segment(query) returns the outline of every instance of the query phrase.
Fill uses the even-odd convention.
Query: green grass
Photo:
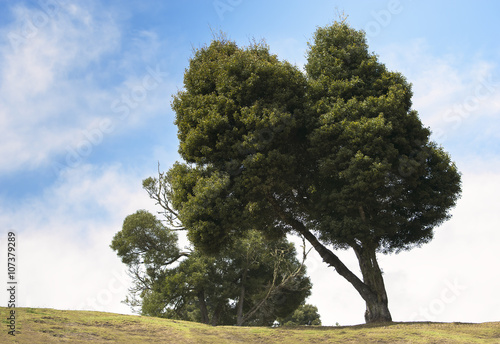
[[[27,343],[31,344],[56,343],[176,343],[205,343],[209,344],[242,343],[254,344],[261,343],[285,343],[289,344],[328,343],[361,343],[365,344],[432,343],[447,344],[500,343],[500,322],[477,324],[447,323],[391,323],[375,325],[365,325],[342,327],[309,327],[279,328],[247,327],[233,327],[227,326],[213,327],[197,323],[156,318],[83,311],[64,311],[49,309],[16,308],[16,336],[8,335],[8,309],[0,307],[1,318],[0,343]]]

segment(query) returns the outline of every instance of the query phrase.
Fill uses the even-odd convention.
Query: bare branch
[[[276,249],[272,255],[276,256],[273,274],[273,280],[269,286],[265,296],[260,302],[250,309],[246,315],[242,317],[238,324],[240,326],[247,321],[260,309],[265,306],[270,297],[271,297],[290,284],[292,280],[296,278],[301,272],[305,265],[305,261],[309,252],[310,252],[312,248],[306,252],[306,246],[304,237],[302,237],[303,243],[303,258],[301,264],[295,270],[284,275],[280,283],[277,284],[278,277],[282,268],[282,263],[286,261],[285,255],[285,251],[280,249]]]

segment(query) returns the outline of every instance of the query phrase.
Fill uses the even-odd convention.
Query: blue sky
[[[449,152],[463,174],[464,192],[452,219],[437,229],[433,243],[400,255],[381,256],[393,317],[397,320],[464,321],[479,322],[500,320],[500,302],[496,296],[500,281],[492,262],[500,262],[498,195],[500,191],[500,45],[499,2],[389,0],[379,1],[251,1],[247,0],[187,1],[0,1],[0,252],[5,252],[7,232],[13,229],[19,236],[19,306],[89,309],[126,313],[130,310],[121,303],[129,286],[124,267],[108,246],[112,237],[120,228],[125,216],[139,209],[156,210],[141,187],[141,180],[156,173],[158,162],[164,171],[178,159],[176,129],[170,104],[172,95],[182,88],[182,76],[194,49],[209,43],[213,32],[223,31],[242,46],[254,39],[265,39],[274,53],[302,68],[308,44],[317,26],[328,25],[343,11],[353,27],[365,30],[370,47],[389,68],[403,73],[414,86],[414,108],[433,132],[433,138]],[[363,323],[363,302],[351,287],[312,254],[308,266],[315,287],[309,302],[318,305],[325,325]],[[348,265],[357,272],[353,252],[339,252]],[[0,255],[0,267],[6,258]],[[0,301],[8,298],[0,292]]]

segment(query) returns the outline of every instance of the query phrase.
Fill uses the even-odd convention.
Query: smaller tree
[[[256,230],[250,231],[239,237],[217,254],[208,255],[197,249],[189,247],[183,251],[178,246],[178,235],[172,227],[180,231],[185,228],[171,208],[169,196],[170,182],[165,174],[160,173],[160,178],[149,178],[144,181],[143,185],[153,199],[162,207],[166,225],[152,214],[144,210],[140,210],[124,219],[123,229],[114,236],[111,247],[128,267],[134,283],[125,302],[137,312],[146,315],[201,322],[214,325],[271,325],[279,317],[286,317],[302,304],[310,294],[311,284],[305,273],[304,261],[307,254],[304,249],[302,263],[297,259],[295,247],[284,238],[269,240]]]
[[[309,304],[303,304],[292,313],[288,317],[278,319],[279,324],[282,326],[295,326],[304,325],[308,326],[315,325],[321,326],[321,322],[317,307]]]
[[[134,283],[133,287],[129,289],[130,293],[125,302],[131,306],[135,312],[140,312],[142,305],[140,298],[144,298],[151,294],[157,282],[165,277],[170,266],[180,260],[180,258],[188,256],[191,252],[181,252],[177,245],[178,237],[176,233],[167,229],[154,215],[144,210],[139,210],[131,215],[127,216],[123,223],[122,230],[115,234],[110,246],[117,254],[128,268]]]

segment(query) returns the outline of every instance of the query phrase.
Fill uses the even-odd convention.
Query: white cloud
[[[10,39],[2,45],[0,80],[2,128],[6,135],[2,135],[1,153],[4,158],[0,167],[0,171],[14,171],[22,165],[36,167],[52,153],[72,141],[81,125],[96,115],[89,110],[99,97],[90,91],[93,81],[91,75],[81,79],[72,76],[105,54],[115,50],[120,36],[116,25],[111,21],[104,21],[93,18],[87,10],[73,6],[68,7],[61,5],[50,16],[40,8],[32,8],[16,7],[15,12],[15,21],[3,31]],[[39,17],[46,18],[43,22],[37,19]],[[25,26],[31,27],[31,31],[26,31]]]
[[[21,204],[11,205],[4,203],[0,215],[0,221],[4,227],[17,232],[18,244],[17,252],[19,289],[18,298],[18,306],[29,307],[45,307],[65,309],[85,309],[125,313],[129,312],[128,307],[120,303],[124,298],[131,284],[125,273],[125,267],[109,247],[112,238],[120,229],[125,217],[139,209],[156,210],[155,206],[141,187],[141,180],[148,174],[143,171],[124,171],[120,165],[99,168],[84,164],[81,168],[66,170],[57,184],[47,188],[43,196],[25,201]],[[6,231],[2,231],[2,239],[7,237]],[[0,298],[7,300],[4,290]],[[0,257],[3,262],[6,257]]]
[[[5,29],[7,36],[19,37],[19,41],[14,41],[3,42],[2,91],[15,101],[23,101],[39,95],[44,95],[48,90],[58,87],[61,81],[70,81],[70,74],[81,68],[99,60],[104,54],[112,52],[120,45],[120,32],[110,16],[98,16],[86,9],[75,5],[60,5],[56,13],[50,17],[40,8],[24,8],[15,10],[15,22]],[[46,21],[38,26],[35,19],[38,14],[46,15]],[[24,33],[23,26],[33,26],[32,32],[28,34]]]

